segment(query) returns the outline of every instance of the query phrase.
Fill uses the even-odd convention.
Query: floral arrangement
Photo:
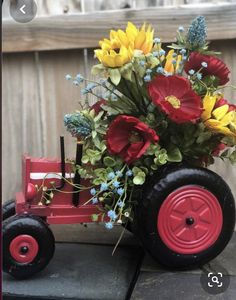
[[[65,116],[64,120],[66,128],[79,142],[83,142],[82,165],[74,167],[82,178],[89,179],[91,183],[90,191],[91,197],[88,202],[98,206],[100,213],[91,217],[94,221],[98,220],[99,214],[108,219],[104,226],[110,230],[114,224],[120,224],[132,221],[135,202],[133,195],[136,186],[142,186],[149,175],[153,176],[161,166],[172,163],[178,163],[182,162],[206,167],[214,163],[215,157],[236,162],[236,106],[228,102],[224,97],[222,91],[229,80],[229,68],[217,57],[218,53],[207,50],[205,18],[199,15],[186,31],[181,25],[177,31],[177,37],[175,43],[166,47],[162,45],[160,38],[154,36],[154,31],[151,26],[145,24],[140,28],[129,22],[125,30],[110,30],[110,37],[99,42],[100,48],[95,50],[95,56],[100,62],[92,68],[92,74],[101,78],[97,82],[86,79],[79,73],[75,78],[67,74],[66,79],[70,80],[76,85],[87,84],[82,91],[82,95],[91,94],[99,99],[92,107],[88,107]]]

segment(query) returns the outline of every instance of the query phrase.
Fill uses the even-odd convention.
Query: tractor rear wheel
[[[171,268],[188,269],[197,267],[206,263],[218,255],[225,247],[233,234],[235,222],[235,204],[233,196],[228,186],[223,179],[212,171],[202,168],[197,168],[178,166],[175,168],[167,169],[156,179],[152,177],[150,182],[146,184],[145,191],[137,209],[138,232],[145,249],[160,263]]]
[[[3,223],[3,229],[2,233],[3,237],[3,271],[18,279],[24,279],[31,276],[45,268],[53,256],[55,247],[55,242],[53,234],[45,222],[39,217],[27,215],[17,215],[7,219]]]
[[[10,200],[9,200],[5,202],[4,203],[2,209],[2,219],[3,221],[10,217],[15,215],[16,211],[15,210],[15,201],[16,200],[12,199]]]

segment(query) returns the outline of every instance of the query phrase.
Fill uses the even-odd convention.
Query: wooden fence
[[[82,73],[90,78],[90,68],[95,62],[93,55],[93,48],[97,46],[98,40],[106,36],[110,28],[124,27],[128,19],[139,25],[145,21],[153,24],[158,35],[165,42],[173,41],[175,32],[179,25],[187,26],[191,19],[200,14],[205,15],[208,26],[208,39],[212,41],[212,48],[223,52],[222,57],[231,70],[231,83],[236,83],[236,5],[235,1],[226,1],[222,2],[194,0],[131,0],[125,1],[115,0],[69,0],[42,0],[37,2],[38,6],[38,13],[35,19],[29,23],[24,24],[16,23],[10,18],[8,10],[9,1],[4,1],[3,8],[3,139],[3,201],[13,197],[15,192],[20,188],[21,176],[21,154],[26,152],[33,156],[59,156],[59,135],[64,134],[66,141],[66,152],[68,157],[74,157],[75,144],[72,138],[65,131],[63,123],[64,114],[74,111],[86,99],[82,99],[80,92],[81,87],[76,87],[65,80],[65,75]],[[236,198],[235,178],[236,174],[235,167],[219,162],[213,168],[230,184]],[[236,92],[230,89],[226,89],[225,97],[236,104]],[[94,101],[90,97],[88,101]]]

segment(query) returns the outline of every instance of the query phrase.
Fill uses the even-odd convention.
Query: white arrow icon
[[[20,11],[24,14],[26,14],[26,11],[25,13],[24,8],[26,7],[25,3],[20,9]]]

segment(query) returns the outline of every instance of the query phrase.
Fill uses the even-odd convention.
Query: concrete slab
[[[217,300],[235,300],[236,290],[236,277],[231,277],[230,285],[227,290],[223,293],[216,295],[211,295],[202,289],[200,282],[200,274],[172,273],[145,272],[141,272],[131,297],[131,300],[186,300],[204,300],[208,299]]]
[[[84,299],[120,300],[125,299],[137,267],[142,256],[143,250],[137,246],[125,246],[119,247],[112,258],[113,247],[104,245],[92,245],[68,243],[57,243],[56,246],[55,256],[45,270],[28,280],[16,280],[5,274],[3,276],[3,291],[4,299],[64,299]]]
[[[141,267],[139,276],[133,291],[131,299],[134,300],[147,300],[151,299],[170,300],[174,299],[189,300],[221,299],[234,300],[236,293],[236,260],[234,255],[236,244],[236,234],[235,232],[230,242],[223,252],[215,259],[206,265],[201,269],[182,271],[168,271],[153,260],[149,255],[145,255],[143,263]],[[202,287],[200,281],[200,277],[203,269],[216,271],[221,270],[222,266],[230,276],[230,285],[224,293],[216,295],[212,295],[206,292]]]

